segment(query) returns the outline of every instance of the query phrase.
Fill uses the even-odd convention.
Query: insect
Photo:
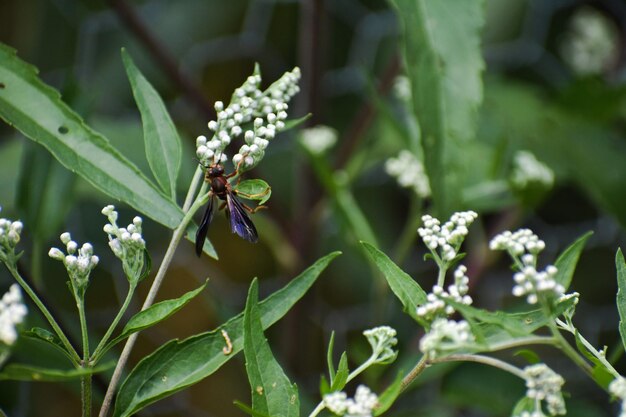
[[[258,233],[253,223],[249,217],[246,211],[250,211],[252,213],[257,210],[248,207],[239,201],[236,197],[237,191],[233,190],[228,180],[237,173],[237,169],[232,174],[225,175],[224,166],[218,163],[210,165],[206,170],[205,175],[205,181],[210,184],[210,196],[208,205],[196,234],[195,247],[197,256],[201,255],[205,239],[207,235],[209,226],[213,217],[213,206],[216,197],[225,202],[226,210],[226,215],[229,220],[232,232],[237,234],[242,238],[252,243],[258,242]]]

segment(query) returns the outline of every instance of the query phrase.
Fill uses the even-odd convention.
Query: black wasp
[[[217,163],[209,166],[205,172],[205,181],[210,184],[210,196],[208,205],[196,234],[195,246],[197,256],[201,255],[205,239],[207,235],[209,226],[213,217],[213,208],[215,197],[226,202],[226,215],[229,220],[232,232],[237,234],[242,238],[252,243],[258,242],[258,233],[253,223],[249,217],[246,211],[254,212],[254,210],[246,206],[236,198],[237,191],[232,189],[228,180],[238,172],[236,171],[226,176],[223,165]]]

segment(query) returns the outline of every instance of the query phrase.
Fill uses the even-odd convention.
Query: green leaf
[[[379,396],[378,401],[379,405],[374,411],[374,416],[378,416],[384,413],[391,407],[402,391],[402,383],[404,374],[401,370],[397,375],[393,383]]]
[[[578,260],[587,240],[589,239],[593,232],[587,232],[570,245],[558,258],[555,263],[555,266],[558,270],[555,280],[559,283],[564,286],[565,290],[568,289],[571,283],[573,275],[575,271]]]
[[[268,201],[271,195],[271,188],[268,183],[263,180],[259,179],[252,179],[248,180],[244,180],[237,184],[234,189],[240,197],[250,200],[259,200],[259,205],[263,205],[264,203]]]
[[[493,312],[485,310],[448,300],[446,301],[466,319],[476,321],[480,326],[480,330],[485,338],[484,342],[488,344],[495,344],[510,340],[515,337],[527,336],[542,327],[567,310],[575,305],[575,298],[570,298],[564,300],[557,304],[552,312],[553,316],[546,316],[542,309],[531,310],[526,312],[510,313],[499,311]]]
[[[105,137],[88,127],[79,115],[74,112],[61,100],[58,92],[45,84],[39,79],[35,68],[17,58],[13,49],[0,43],[0,82],[3,86],[0,90],[0,117],[29,138],[42,145],[66,168],[82,177],[94,186],[112,198],[125,202],[148,217],[172,229],[179,224],[183,216],[181,209],[142,174],[136,166],[116,150]]]
[[[141,113],[144,135],[144,140],[146,156],[151,169],[161,189],[175,201],[176,197],[176,181],[181,161],[181,144],[179,136],[162,99],[157,92],[141,73],[126,50],[122,48],[122,57],[128,78],[130,82],[137,105]]]
[[[239,401],[234,401],[234,405],[236,406],[242,411],[254,417],[272,417],[268,415],[260,413],[254,410],[247,405]]]
[[[460,185],[463,179],[462,167],[463,159],[461,155],[464,148],[475,136],[477,111],[482,102],[482,85],[481,74],[484,68],[480,44],[481,31],[484,21],[483,17],[484,5],[482,0],[392,0],[402,27],[403,39],[403,53],[407,73],[412,85],[413,106],[422,131],[426,170],[430,179],[433,198],[439,217],[446,217],[459,207],[461,195]]]
[[[172,340],[141,360],[137,366],[132,370],[120,388],[115,406],[114,417],[130,416],[148,405],[194,384],[212,374],[243,348],[243,314],[240,313],[213,331],[200,334],[181,341]],[[341,252],[333,252],[319,260],[284,287],[273,294],[259,304],[261,320],[264,329],[268,328],[282,317],[307,291],[326,267]],[[228,335],[232,344],[232,352],[226,354],[223,350],[226,345],[222,331]]]
[[[90,369],[81,368],[65,370],[61,369],[52,369],[22,364],[10,364],[3,368],[2,372],[0,372],[0,380],[38,381],[44,381],[48,382],[55,381],[64,381],[77,379],[83,376],[104,371],[113,367],[116,363],[110,362]]]
[[[74,359],[67,351],[62,343],[55,334],[52,333],[45,329],[37,327],[33,327],[28,331],[22,331],[20,334],[25,337],[45,343],[60,352],[68,358],[73,365]]]
[[[28,229],[38,241],[46,241],[56,234],[64,222],[74,199],[73,189],[77,177],[67,170],[60,164],[44,149],[33,143],[26,143],[20,168],[18,192],[16,202],[23,216],[21,220],[28,225]],[[60,194],[66,198],[59,198]]]
[[[626,263],[620,247],[616,254],[616,265],[618,289],[616,299],[616,303],[620,319],[619,324],[619,331],[624,349],[626,349]]]
[[[535,411],[535,400],[527,397],[522,397],[524,398],[520,399],[513,409],[512,414],[511,412],[511,417],[517,417],[521,415],[525,411],[531,413]]]
[[[268,342],[264,335],[258,303],[258,282],[256,278],[252,281],[249,291],[244,316],[244,353],[246,361],[246,369],[251,388],[252,400],[252,409],[256,412],[272,416],[299,417],[299,398],[296,385],[291,383],[281,367],[274,357]]]
[[[312,113],[311,113],[306,114],[306,115],[296,119],[291,119],[284,121],[285,125],[281,131],[282,132],[295,128],[301,125],[305,122],[310,118],[312,117]]]
[[[417,282],[397,266],[390,258],[373,246],[365,242],[360,242],[366,251],[367,256],[376,264],[385,277],[391,289],[403,305],[403,311],[419,322],[422,322],[416,312],[416,308],[426,302],[426,293]]]
[[[346,352],[343,352],[340,358],[337,371],[333,380],[330,388],[330,392],[340,391],[345,387],[349,375],[348,360]]]
[[[182,308],[200,293],[206,287],[207,281],[203,285],[196,289],[191,291],[176,299],[167,300],[156,303],[145,310],[139,312],[132,317],[127,323],[120,334],[116,338],[109,342],[103,350],[104,353],[119,342],[125,339],[132,334],[140,331],[164,321]]]
[[[328,346],[327,353],[327,363],[329,375],[329,380],[331,385],[332,384],[335,378],[336,373],[335,370],[333,357],[334,343],[335,332],[333,331],[332,330]]]
[[[594,355],[584,345],[580,335],[577,329],[574,334],[577,348],[586,358],[594,364],[592,373],[592,377],[595,382],[601,387],[606,390],[607,390],[610,383],[615,379],[615,375]]]

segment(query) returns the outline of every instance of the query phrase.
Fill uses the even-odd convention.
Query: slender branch
[[[202,187],[200,195],[185,214],[179,226],[175,229],[161,264],[142,307],[142,311],[151,306],[161,285],[167,270],[172,260],[177,247],[185,232],[188,224],[196,211],[208,201],[208,194],[202,193]],[[109,410],[118,384],[122,376],[123,370],[133,348],[139,333],[133,333],[127,340],[119,359],[115,369],[100,410],[99,417],[105,417]],[[202,173],[197,170],[191,183],[197,185],[196,177]],[[189,196],[194,194],[190,187],[187,195],[186,202],[189,200]]]
[[[401,383],[401,391],[403,391],[420,375],[429,364],[427,360],[425,355],[423,355],[415,366],[403,379]]]
[[[76,296],[77,307],[78,309],[82,340],[83,353],[82,368],[87,369],[91,367],[89,360],[90,352],[89,345],[88,330],[86,320],[84,301],[84,292],[81,297]],[[91,374],[81,376],[81,393],[83,412],[82,417],[91,417]]]
[[[535,344],[541,344],[554,345],[558,344],[557,340],[553,337],[547,336],[528,336],[504,342],[499,343],[495,343],[491,345],[489,351],[492,352],[509,349],[517,347]]]
[[[5,264],[5,265],[15,279],[39,309],[57,335],[67,351],[74,360],[75,364],[79,365],[82,360],[52,315],[44,304],[40,299],[35,292],[19,273],[14,265]]]
[[[588,351],[596,357],[605,367],[611,374],[617,378],[621,376],[610,363],[603,354],[602,354],[585,338],[579,333],[577,333],[579,339],[582,344],[586,347]],[[556,322],[561,328],[577,336],[575,330],[559,319],[557,319]]]
[[[94,365],[99,361],[102,351],[114,330],[125,313],[131,301],[134,294],[136,288],[136,284],[131,284],[125,300],[123,304],[107,331],[103,337],[100,341],[91,357],[91,361]]]
[[[454,354],[442,358],[432,359],[429,362],[433,364],[459,361],[480,363],[495,367],[510,373],[522,379],[526,379],[526,376],[524,372],[518,368],[503,361],[498,359],[486,356],[473,354]]]

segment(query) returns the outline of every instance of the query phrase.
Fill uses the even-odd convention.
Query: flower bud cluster
[[[21,293],[18,284],[12,284],[9,291],[4,294],[0,300],[0,343],[7,345],[11,345],[16,341],[17,337],[16,325],[22,323],[27,313],[27,308],[23,303]]]
[[[51,258],[59,260],[63,262],[70,278],[70,284],[72,289],[76,295],[82,297],[89,283],[89,276],[91,272],[99,262],[99,257],[93,254],[93,246],[89,243],[85,243],[79,248],[78,243],[72,240],[70,233],[66,232],[60,235],[61,242],[66,245],[67,255],[63,253],[60,249],[54,247],[50,249],[48,254]]]
[[[109,222],[103,228],[109,239],[109,245],[113,253],[122,261],[124,270],[129,279],[138,279],[143,269],[145,253],[146,243],[142,235],[142,218],[136,215],[131,223],[125,228],[119,228],[116,222],[118,218],[118,214],[113,205],[108,205],[102,209],[101,213],[107,217]]]
[[[469,277],[466,275],[467,269],[464,265],[459,265],[454,273],[455,283],[448,286],[447,292],[440,285],[434,285],[431,293],[427,294],[427,302],[417,308],[417,315],[428,321],[431,321],[438,317],[452,315],[455,311],[454,307],[447,303],[448,300],[467,305],[471,305],[473,301],[471,296],[467,295],[468,289]]]
[[[467,211],[454,213],[450,219],[442,227],[439,220],[429,215],[422,216],[422,220],[425,226],[418,229],[418,232],[423,241],[436,258],[439,258],[445,261],[450,261],[456,257],[461,245],[468,233],[468,228],[478,216],[474,211]],[[439,250],[439,255],[434,251]]]
[[[302,130],[301,137],[301,143],[308,151],[315,155],[322,155],[336,144],[338,136],[336,130],[328,126],[322,125],[318,125],[313,127]]]
[[[19,242],[23,226],[22,221],[12,221],[4,218],[0,218],[0,259],[7,261],[7,257],[13,255],[15,248]]]
[[[621,406],[620,413],[618,417],[626,417],[626,380],[622,377],[618,377],[613,380],[609,385],[609,392],[614,396],[621,400]]]
[[[536,409],[533,413],[526,412],[529,416],[537,415],[544,416],[541,407],[541,403],[545,402],[546,407],[550,415],[561,415],[566,414],[565,403],[561,391],[565,381],[561,376],[550,369],[547,365],[540,363],[523,368],[526,375],[526,386],[527,388],[526,397],[535,401]]]
[[[394,348],[398,341],[396,337],[396,330],[388,326],[381,326],[362,332],[367,339],[372,348],[373,363],[384,364],[393,362],[397,356],[397,352]]]
[[[326,408],[332,412],[340,416],[355,417],[371,417],[375,408],[379,406],[378,396],[367,387],[363,385],[359,385],[356,390],[354,399],[348,398],[346,392],[335,392],[324,396],[323,401]]]
[[[576,74],[583,76],[599,74],[611,70],[614,66],[620,54],[620,31],[610,19],[604,13],[589,7],[581,7],[573,16],[570,22],[561,47],[562,56],[566,62]]]
[[[489,245],[491,250],[506,250],[511,256],[516,257],[520,256],[527,252],[536,256],[539,253],[545,248],[545,242],[541,240],[529,229],[521,229],[513,233],[509,231],[506,231],[497,235],[491,240]]]
[[[420,349],[429,359],[434,359],[459,350],[472,347],[475,342],[475,338],[467,321],[462,320],[458,322],[442,318],[434,320],[428,333],[424,335],[420,341]]]
[[[549,188],[554,184],[554,172],[546,165],[538,160],[535,155],[528,151],[518,151],[514,157],[513,171],[511,177],[511,181],[515,187],[522,189],[526,188],[529,184],[539,184]]]
[[[526,254],[521,258],[524,265],[521,271],[514,274],[514,280],[516,284],[513,288],[512,292],[516,297],[526,296],[528,304],[537,304],[540,295],[552,296],[559,298],[563,296],[565,289],[562,285],[556,282],[555,278],[558,271],[556,267],[552,265],[548,265],[545,270],[540,272],[536,270],[534,256],[530,254]]]
[[[418,197],[425,198],[431,196],[431,191],[428,177],[421,161],[416,158],[409,150],[402,150],[397,157],[388,159],[385,164],[385,171],[391,176],[395,178],[400,186],[404,188],[412,189]]]
[[[196,154],[203,166],[224,162],[228,159],[224,151],[232,140],[243,135],[245,143],[233,157],[233,163],[236,168],[249,169],[258,163],[262,158],[270,140],[274,138],[276,134],[284,128],[287,117],[288,102],[299,90],[298,83],[301,75],[300,70],[296,67],[291,72],[287,72],[264,92],[260,90],[261,76],[257,74],[249,76],[243,84],[235,90],[227,107],[220,101],[216,102],[214,107],[217,113],[217,120],[211,120],[208,124],[209,130],[213,132],[212,138],[208,139],[204,136],[199,136],[196,141]],[[252,129],[244,130],[244,125],[253,121]]]

